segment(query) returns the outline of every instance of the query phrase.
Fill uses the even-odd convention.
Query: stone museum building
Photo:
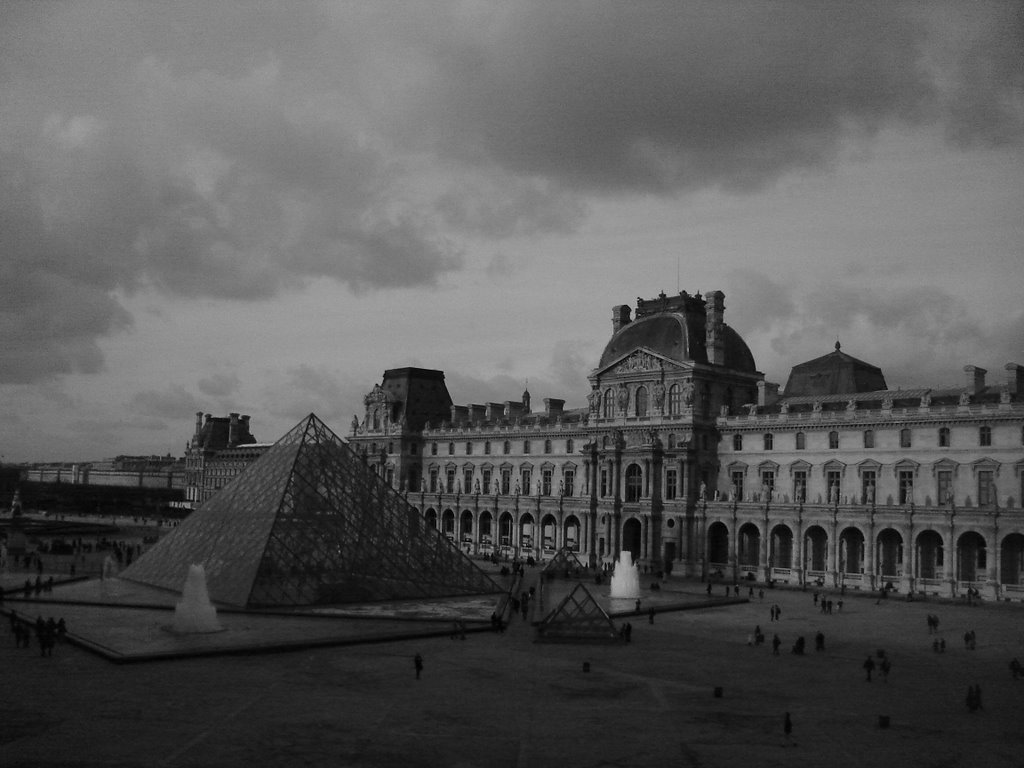
[[[978,365],[965,365],[962,387],[889,389],[882,370],[847,353],[838,344],[826,354],[793,367],[784,387],[766,382],[741,336],[725,322],[725,295],[715,290],[705,295],[664,295],[613,308],[611,335],[590,375],[585,408],[564,409],[565,400],[548,397],[536,405],[527,391],[514,401],[453,405],[441,371],[409,367],[389,370],[364,398],[364,411],[352,420],[349,442],[432,525],[470,554],[545,559],[567,547],[585,563],[608,568],[625,549],[649,572],[666,571],[710,579],[769,582],[957,595],[976,589],[988,597],[1024,600],[1024,367],[1008,362],[993,381]],[[206,426],[197,422],[197,450]]]

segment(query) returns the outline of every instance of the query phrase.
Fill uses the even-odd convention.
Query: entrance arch
[[[756,570],[759,564],[761,539],[760,530],[752,523],[745,523],[739,530],[738,563],[739,567],[744,570]]]
[[[723,568],[729,563],[729,534],[727,526],[721,522],[715,522],[709,525],[707,533],[707,562],[716,568]]]
[[[793,535],[791,530],[787,525],[781,524],[773,528],[771,536],[771,549],[770,554],[772,567],[783,568],[789,569],[793,567]]]
[[[963,534],[960,538],[957,545],[958,571],[957,579],[961,582],[972,582],[985,581],[987,576],[987,555],[985,539],[978,533],[971,531]]]
[[[641,556],[642,528],[640,521],[634,518],[630,518],[623,523],[622,534],[622,550],[631,552],[634,563],[638,562]]]
[[[442,516],[442,531],[449,540],[454,540],[455,536],[455,512],[449,508],[443,511]]]
[[[639,465],[634,463],[629,465],[626,469],[625,476],[625,502],[636,502],[641,501],[643,485],[643,478],[642,469]]]
[[[473,542],[473,513],[469,510],[464,510],[460,517],[460,541],[463,547],[471,546]]]
[[[839,569],[841,573],[848,575],[864,574],[865,542],[864,535],[858,528],[845,528],[839,537]]]
[[[878,535],[876,542],[876,572],[886,583],[891,582],[896,586],[897,580],[902,576],[903,562],[903,539],[899,532],[891,528],[883,529]]]
[[[554,552],[556,545],[557,519],[552,515],[548,514],[543,517],[541,524],[541,543],[542,547],[545,552]]]
[[[1000,581],[1002,585],[1024,585],[1024,535],[1014,532],[1003,539],[1001,547],[1001,566]]]
[[[822,577],[827,569],[828,535],[822,527],[817,525],[811,525],[805,532],[804,539],[805,543],[804,552],[804,571],[814,571],[818,577]]]
[[[579,519],[574,515],[570,515],[566,517],[563,526],[563,546],[572,551],[576,552],[580,551],[581,533],[581,525]]]
[[[530,513],[526,513],[520,518],[519,527],[519,541],[520,549],[526,554],[530,554],[536,544],[535,537],[535,526],[533,517]]]
[[[437,529],[437,514],[436,510],[432,508],[428,508],[424,514],[425,525],[429,528]]]
[[[511,513],[507,512],[503,512],[499,518],[499,544],[503,547],[512,547],[513,519]]]
[[[915,560],[917,572],[917,578],[928,580],[941,580],[944,576],[944,543],[940,534],[932,530],[921,531],[917,538]]]

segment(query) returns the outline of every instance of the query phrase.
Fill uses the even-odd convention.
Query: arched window
[[[733,436],[733,451],[741,451],[743,447],[743,438],[741,434],[737,434]]]
[[[507,455],[508,454],[510,454],[511,450],[511,445],[510,441],[504,441],[503,446],[503,453]]]
[[[524,440],[523,445],[523,453],[528,455],[531,451],[531,446],[529,440]]]
[[[875,436],[874,431],[869,429],[863,432],[863,448],[875,448]]]
[[[435,455],[435,457],[438,453],[438,443],[436,442],[432,442],[431,445],[431,455]]]
[[[667,446],[669,450],[675,449],[676,445],[676,437],[674,433],[670,433],[667,437]]]
[[[627,502],[636,502],[641,499],[643,482],[642,471],[641,467],[636,464],[630,464],[626,470],[626,487],[625,489]]]
[[[449,442],[448,447],[448,455],[454,455],[455,453],[455,443],[453,442]]]
[[[763,436],[763,440],[764,450],[767,451],[773,450],[774,440],[773,434],[769,433],[765,433]]]
[[[950,429],[947,427],[941,427],[938,432],[938,443],[939,447],[950,447]]]
[[[552,443],[550,439],[546,439],[544,442],[544,453],[549,455],[552,451]]]
[[[905,428],[900,431],[900,448],[907,448],[912,447],[911,432],[910,428]]]
[[[669,390],[669,416],[679,416],[682,412],[682,387],[678,384],[673,384]]]
[[[569,438],[566,442],[566,452],[570,454],[574,452],[574,443],[573,439]]]
[[[465,445],[465,454],[467,455],[471,455],[472,453],[472,442],[467,441]]]
[[[605,390],[603,400],[603,418],[610,418],[614,417],[615,409],[615,399],[613,390],[610,388]]]
[[[490,441],[485,441],[484,446],[484,451],[485,455],[490,455],[491,453],[491,445]]]
[[[635,396],[635,415],[638,417],[647,417],[648,399],[647,388],[640,386],[637,390]]]
[[[829,432],[828,438],[829,444],[830,449],[839,449],[839,432],[834,430]]]
[[[806,447],[806,442],[805,433],[801,432],[797,432],[795,436],[795,446],[796,450],[804,450]]]
[[[378,408],[373,411],[373,429],[378,430],[380,427],[380,412]]]
[[[979,428],[979,446],[991,446],[991,427],[986,425]]]

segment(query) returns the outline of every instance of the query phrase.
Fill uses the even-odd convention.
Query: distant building
[[[169,455],[163,456],[121,456],[94,462],[72,462],[38,463],[23,467],[20,472],[20,479],[26,482],[49,483],[60,483],[76,485],[109,486],[135,488],[157,488],[182,489],[185,483],[185,467],[183,459]]]
[[[596,566],[609,567],[625,549],[647,570],[681,572],[708,579],[768,581],[955,595],[976,589],[989,596],[1024,599],[1024,367],[1009,362],[1003,382],[987,383],[985,369],[967,365],[963,387],[890,390],[880,369],[843,352],[838,343],[833,352],[794,367],[784,390],[765,381],[742,337],[724,322],[724,294],[716,291],[703,296],[684,293],[637,301],[635,318],[628,306],[613,307],[612,335],[591,375],[586,407],[566,410],[562,399],[544,398],[544,408],[534,411],[528,391],[517,401],[453,406],[441,370],[394,368],[365,396],[363,413],[352,420],[350,442],[433,524],[469,553],[548,558],[565,546]]]
[[[198,411],[195,416],[195,431],[185,453],[185,501],[193,507],[200,505],[265,452],[270,444],[257,442],[250,431],[250,416],[232,413],[227,417],[216,417]]]

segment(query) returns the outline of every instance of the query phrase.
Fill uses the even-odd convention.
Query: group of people
[[[833,610],[834,604],[832,599],[828,599],[822,594],[819,601],[819,592],[815,591],[813,594],[813,600],[816,607],[820,604],[820,612],[823,614],[832,614]],[[843,605],[843,600],[839,599],[835,604],[835,606],[841,613]]]
[[[34,625],[35,633],[41,656],[46,657],[52,656],[53,649],[57,642],[63,640],[67,632],[65,620],[61,617],[58,621],[52,617],[44,621],[40,615]],[[15,611],[10,612],[10,626],[18,648],[29,648],[31,644],[32,629],[18,618]]]

